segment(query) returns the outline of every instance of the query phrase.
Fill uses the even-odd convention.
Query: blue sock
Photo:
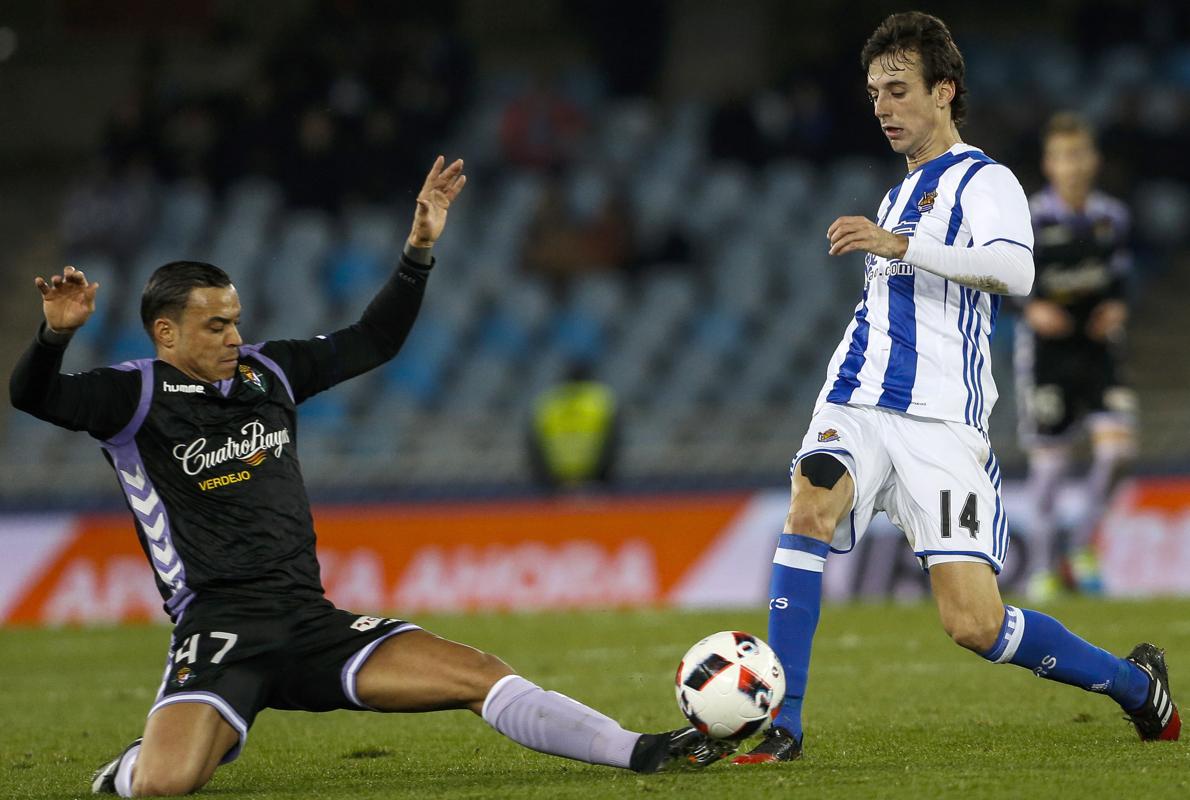
[[[1126,712],[1140,708],[1147,696],[1150,680],[1147,674],[1126,659],[1114,655],[1087,642],[1069,631],[1056,619],[1036,611],[1006,606],[1004,621],[996,645],[982,656],[995,663],[1009,663],[1029,669],[1040,677],[1079,687],[1085,690],[1110,695]]]
[[[801,715],[802,703],[806,688],[812,641],[820,613],[822,589],[822,573],[829,548],[827,543],[799,534],[781,534],[774,558],[770,589],[769,643],[781,661],[785,673],[786,691],[781,709],[773,724],[784,728],[800,740],[803,733]]]

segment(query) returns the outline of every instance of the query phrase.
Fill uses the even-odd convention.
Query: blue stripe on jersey
[[[969,301],[970,290],[966,287],[960,285],[958,328],[963,339],[963,359],[962,372],[964,384],[967,391],[967,400],[965,406],[964,419],[967,424],[972,425],[972,410],[975,398],[973,386],[969,370],[971,342],[969,336],[970,321],[973,316]]]
[[[858,375],[864,363],[869,334],[869,324],[867,318],[868,308],[867,304],[868,290],[865,285],[861,303],[855,313],[856,326],[853,332],[847,355],[842,363],[836,380],[827,398],[827,402],[838,404],[848,403],[859,384]]]
[[[958,184],[955,195],[955,200],[952,210],[945,242],[947,246],[952,246],[963,221],[962,200],[962,195],[967,185],[977,172],[992,161],[985,156],[980,156],[973,154],[972,158],[976,161],[968,169]]]
[[[889,334],[892,344],[882,386],[883,391],[876,405],[904,411],[909,408],[916,376],[918,356],[916,348],[916,311],[914,295],[915,285],[915,275],[892,275],[888,280],[889,297],[888,302]]]
[[[977,358],[983,359],[978,344],[978,338],[971,335],[972,327],[977,318],[971,299],[971,290],[961,286],[958,325],[964,338],[963,357],[963,376],[968,395],[965,411],[965,422],[980,428],[979,422],[982,418],[982,384],[974,369]],[[957,186],[945,242],[949,246],[953,246],[963,220],[962,195],[967,185],[980,169],[995,162],[982,153],[968,153],[969,157],[975,162],[969,166]]]
[[[974,316],[973,337],[973,353],[972,364],[973,380],[976,391],[976,405],[974,411],[974,423],[978,430],[983,431],[982,423],[985,406],[985,395],[982,380],[984,372],[985,358],[983,351],[979,344],[983,327],[983,317],[979,309],[982,294],[978,291],[972,291],[972,299]]]
[[[849,402],[855,390],[859,385],[858,375],[866,359],[865,355],[869,336],[869,323],[867,319],[868,284],[866,280],[861,304],[855,313],[856,324],[848,349],[848,353],[840,367],[836,381],[826,399],[829,403],[842,404]],[[889,205],[879,223],[882,228],[896,201],[902,185],[897,185],[891,189],[888,195]]]
[[[883,391],[876,405],[905,412],[910,405],[917,372],[915,284],[915,274],[906,275],[892,275],[887,281],[889,291],[888,302],[889,337],[891,341],[891,349],[882,384]],[[921,174],[903,210],[896,228],[900,229],[907,225],[915,226],[920,220],[923,212],[918,206],[925,194],[935,191],[940,180],[947,170],[968,158],[968,152],[941,156],[923,166]]]
[[[917,378],[917,307],[913,299],[914,275],[894,275],[889,278],[889,337],[893,342],[893,348],[889,353],[889,365],[884,371],[883,393],[875,405],[907,412],[910,402],[913,398],[913,386]]]

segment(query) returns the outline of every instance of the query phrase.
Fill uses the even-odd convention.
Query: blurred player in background
[[[1061,113],[1053,117],[1044,130],[1042,170],[1050,185],[1029,199],[1035,237],[1036,278],[1033,293],[1025,303],[1018,331],[1016,358],[1021,413],[1022,444],[1028,452],[1034,509],[1028,594],[1034,602],[1046,602],[1064,588],[1063,574],[1080,590],[1094,593],[1102,590],[1098,566],[1090,541],[1134,452],[1135,393],[1124,382],[1121,360],[1128,311],[1125,286],[1132,263],[1128,249],[1129,215],[1123,203],[1094,188],[1100,160],[1091,126],[1077,114]],[[1089,431],[1093,459],[1081,488],[1084,516],[1065,536],[1066,569],[1055,569],[1056,495],[1070,464],[1072,446],[1084,427]]]
[[[1128,713],[1142,740],[1178,739],[1181,721],[1170,697],[1163,651],[1146,642],[1122,659],[1087,642],[1044,613],[1004,605],[996,581],[1008,548],[1007,522],[1000,494],[1000,471],[988,439],[987,422],[997,394],[991,371],[990,339],[1003,295],[1027,296],[1034,278],[1033,237],[1027,199],[1013,173],[958,136],[966,105],[963,58],[943,21],[921,12],[888,16],[864,45],[861,60],[874,113],[892,149],[906,158],[908,175],[881,200],[876,223],[864,217],[840,217],[829,228],[830,254],[866,253],[864,294],[834,355],[808,431],[793,463],[790,511],[774,557],[771,580],[769,642],[784,664],[787,682],[785,700],[763,742],[733,762],[743,765],[796,760],[803,751],[802,704],[806,689],[812,640],[820,613],[823,569],[829,553],[850,551],[876,511],[884,510],[906,535],[929,578],[943,626],[954,642],[995,663],[1012,663],[1050,680],[1109,695]]]
[[[447,210],[464,186],[461,160],[447,166],[438,158],[417,197],[413,225],[400,263],[354,325],[314,339],[271,341],[245,347],[239,334],[240,308],[237,291],[221,268],[198,262],[172,262],[156,270],[142,294],[141,317],[158,357],[66,376],[59,372],[65,348],[94,310],[97,286],[72,267],[37,283],[46,320],[11,376],[13,405],[53,424],[94,435],[115,471],[173,626],[167,666],[142,735],[95,775],[91,791],[129,796],[186,794],[205,786],[219,765],[238,758],[256,715],[264,708],[312,711],[343,709],[400,712],[469,709],[505,736],[531,749],[584,761],[652,773],[672,763],[707,764],[730,751],[690,727],[662,734],[635,734],[599,712],[519,677],[499,658],[442,638],[403,620],[361,615],[335,608],[324,595],[316,553],[314,527],[296,450],[297,405],[321,391],[383,364],[397,353],[413,325],[433,263],[430,251],[445,226]],[[276,281],[290,280],[282,265],[274,272]]]

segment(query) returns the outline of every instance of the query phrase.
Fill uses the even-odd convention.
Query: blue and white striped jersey
[[[842,340],[832,357],[816,409],[827,403],[883,407],[926,418],[963,422],[986,433],[988,417],[998,395],[991,369],[990,339],[1003,297],[971,289],[902,260],[866,255],[864,293]],[[1012,172],[975,148],[961,143],[914,170],[885,196],[878,211],[877,221],[885,230],[951,247],[978,247],[1001,242],[1033,251],[1033,234],[1026,195]]]

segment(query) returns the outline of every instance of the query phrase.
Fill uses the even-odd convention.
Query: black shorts
[[[1022,432],[1026,439],[1041,437],[1061,437],[1071,432],[1080,421],[1093,414],[1112,413],[1130,416],[1135,412],[1135,394],[1123,381],[1121,359],[1112,347],[1085,342],[1074,344],[1050,342],[1036,339],[1028,345],[1032,348],[1024,364],[1018,363],[1018,383],[1022,404]]]
[[[403,620],[359,615],[336,608],[324,599],[281,611],[277,609],[199,599],[188,608],[173,632],[164,678],[150,715],[162,707],[179,702],[200,702],[212,705],[239,734],[239,742],[224,758],[222,764],[237,758],[257,713],[265,708],[319,712],[340,709],[371,710],[357,697],[355,683],[359,669],[382,640],[419,627]]]

